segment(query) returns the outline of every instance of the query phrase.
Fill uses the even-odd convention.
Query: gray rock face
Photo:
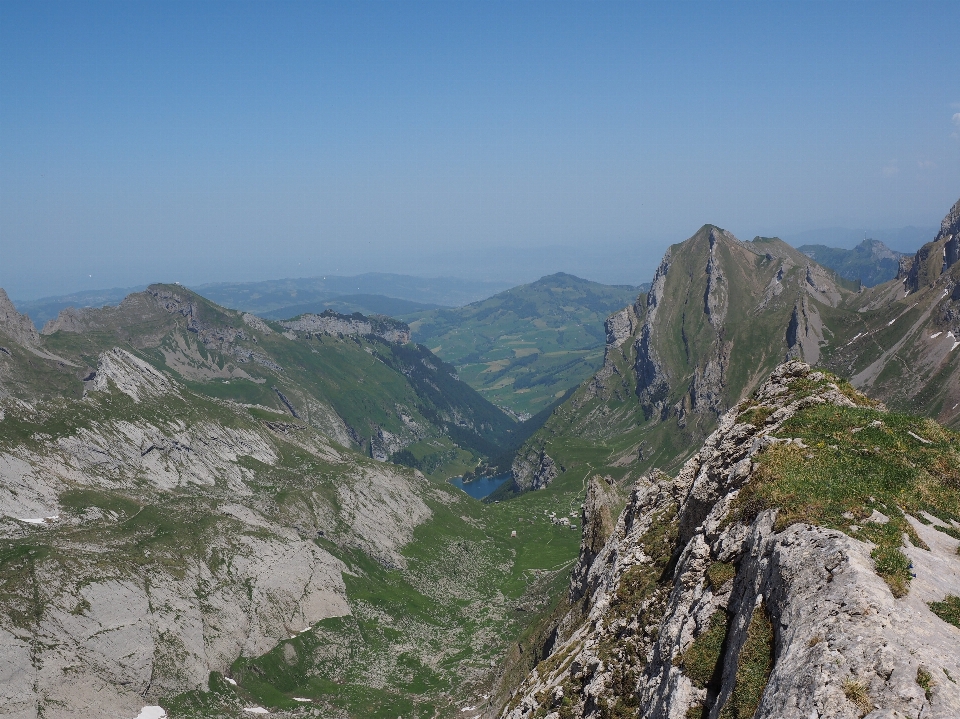
[[[606,344],[618,347],[633,333],[636,316],[631,306],[619,311],[610,316],[605,322]]]
[[[807,296],[803,296],[794,307],[788,327],[786,337],[788,348],[786,359],[798,359],[813,365],[819,361],[821,345],[825,342],[822,320],[816,305],[809,302]]]
[[[960,258],[960,200],[958,200],[942,221],[940,231],[933,242],[945,241],[943,271],[945,271],[954,265]]]
[[[697,715],[718,719],[733,691],[739,663],[755,616],[768,616],[772,640],[772,669],[755,716],[760,719],[960,717],[960,687],[949,678],[960,676],[960,631],[933,614],[926,603],[960,591],[958,540],[915,521],[914,527],[930,549],[906,548],[919,576],[907,597],[897,600],[874,570],[870,546],[837,531],[797,523],[778,533],[774,528],[775,510],[764,511],[747,524],[727,519],[732,502],[754,471],[752,456],[773,442],[793,441],[776,437],[784,422],[803,407],[826,403],[850,407],[852,402],[828,382],[811,395],[793,399],[786,385],[798,378],[818,379],[806,364],[794,361],[781,365],[754,398],[773,412],[761,427],[737,422],[737,408],[724,415],[717,430],[674,480],[652,475],[639,482],[609,539],[594,555],[594,535],[584,537],[580,561],[571,583],[571,598],[584,597],[560,624],[561,633],[548,658],[526,679],[502,714],[505,719],[539,717],[579,717],[638,716],[653,719],[680,719]],[[729,618],[718,673],[706,688],[685,671],[685,652],[709,629],[717,614]],[[718,561],[737,567],[719,587],[708,577],[708,570]],[[917,680],[919,670],[929,672],[934,682],[928,697]]]
[[[714,228],[710,230],[709,243],[709,255],[706,269],[707,285],[704,297],[704,311],[713,327],[721,328],[726,317],[728,299],[728,290],[727,283],[719,256],[716,251],[716,246],[721,232]],[[731,234],[724,232],[727,239],[735,240]]]
[[[541,448],[531,448],[524,454],[518,454],[511,467],[512,478],[515,489],[519,492],[542,489],[548,485],[558,476],[559,471],[553,459]]]
[[[903,281],[907,293],[917,292],[922,285],[933,285],[939,276],[951,268],[960,258],[960,199],[952,207],[941,222],[941,229],[933,241],[922,246],[912,258],[901,262],[897,278]]]
[[[0,332],[7,335],[20,344],[27,345],[36,345],[39,341],[39,334],[28,316],[18,312],[4,290],[0,287]]]
[[[305,314],[293,320],[285,321],[281,323],[285,328],[298,332],[350,336],[355,335],[364,336],[371,335],[380,337],[388,341],[403,344],[410,342],[410,331],[406,324],[387,318],[370,318],[359,315],[343,315],[330,311],[319,314]]]
[[[206,686],[211,671],[226,672],[239,655],[256,656],[326,618],[350,614],[343,577],[346,566],[312,540],[319,528],[330,541],[360,549],[387,567],[405,566],[401,549],[431,512],[421,496],[429,491],[425,481],[410,472],[350,457],[302,424],[252,421],[243,408],[219,403],[196,414],[199,399],[174,380],[120,348],[104,353],[80,407],[97,422],[69,424],[56,438],[38,433],[31,441],[0,444],[0,539],[28,539],[41,550],[7,562],[0,586],[0,717],[98,719],[107,716],[134,717],[145,703]],[[303,474],[302,482],[312,489],[289,507],[273,506],[250,488],[258,479],[247,463],[271,469],[281,466],[282,443],[327,469],[330,481]],[[58,408],[9,403],[3,422],[33,422]],[[80,510],[68,498],[79,494],[88,497],[133,497],[126,510],[101,500]]]
[[[637,394],[646,414],[665,416],[668,409],[664,404],[670,389],[669,380],[657,355],[653,338],[657,312],[663,300],[667,275],[670,269],[671,255],[669,249],[665,254],[654,276],[647,298],[647,306],[646,317],[636,344],[636,358],[635,369],[637,380]]]
[[[575,603],[588,593],[588,579],[590,570],[596,558],[603,549],[614,529],[615,523],[613,512],[616,500],[615,492],[607,481],[594,476],[588,480],[586,497],[581,515],[582,538],[580,554],[572,573],[569,594],[570,604]]]

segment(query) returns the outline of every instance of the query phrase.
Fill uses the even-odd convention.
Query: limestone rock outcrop
[[[410,341],[410,329],[405,323],[385,317],[368,317],[356,313],[352,315],[344,315],[328,310],[320,314],[309,313],[281,323],[286,329],[311,334],[377,336],[389,342],[404,344]]]
[[[5,406],[4,427],[30,426],[44,416],[55,428],[23,440],[7,433],[0,442],[0,540],[31,550],[5,555],[0,585],[0,717],[94,719],[106,716],[134,717],[145,703],[208,686],[210,672],[227,672],[238,656],[259,656],[293,634],[310,630],[322,620],[351,614],[343,574],[348,567],[313,540],[319,535],[341,546],[356,547],[385,567],[404,567],[402,547],[431,515],[421,480],[410,471],[365,461],[336,447],[301,422],[257,421],[242,407],[203,398],[125,349],[103,351],[82,402],[35,407],[22,401]],[[297,478],[300,500],[275,505],[256,493],[258,477],[283,470],[283,452],[292,450],[333,472],[334,480],[306,471]]]
[[[674,479],[653,473],[638,482],[606,543],[597,552],[595,528],[585,508],[583,546],[571,583],[571,609],[560,622],[548,656],[529,675],[501,713],[502,719],[643,717],[651,719],[754,717],[760,719],[960,717],[960,630],[935,615],[927,603],[960,594],[960,540],[908,516],[916,534],[904,549],[916,575],[907,595],[897,599],[875,569],[870,544],[839,531],[801,522],[778,529],[776,508],[733,513],[738,495],[756,479],[758,452],[796,440],[781,436],[785,423],[803,409],[818,406],[855,407],[849,393],[802,362],[791,361],[779,366],[752,399],[724,414],[717,429]],[[757,703],[748,707],[739,698],[752,680]],[[598,483],[592,481],[586,506],[596,513]],[[715,652],[706,667],[697,665],[709,651]],[[743,666],[760,667],[755,674],[743,674]]]
[[[525,453],[518,454],[514,460],[511,467],[512,481],[517,492],[542,489],[549,485],[559,474],[559,469],[554,461],[542,448],[532,448]]]

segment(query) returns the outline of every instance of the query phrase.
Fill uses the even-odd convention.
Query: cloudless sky
[[[603,282],[647,282],[664,249],[710,221],[745,239],[833,226],[875,228],[936,225],[960,195],[960,3],[799,2],[795,3],[421,2],[333,3],[5,2],[0,3],[0,285],[19,298],[154,281],[202,282],[381,271],[523,281],[560,269]]]

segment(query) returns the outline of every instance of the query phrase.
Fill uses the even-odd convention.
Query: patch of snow
[[[224,677],[224,680],[228,683],[233,686],[237,686],[237,682],[233,679],[229,677]]]
[[[167,717],[165,710],[159,706],[145,706],[140,711],[136,719],[163,719]]]
[[[887,323],[887,326],[889,326],[893,324],[898,318],[895,318],[891,320]]]
[[[307,628],[300,630],[299,634],[302,634],[307,632],[311,630],[313,628],[311,627],[307,627]]]
[[[931,444],[933,443],[929,440],[919,436],[911,431],[907,431],[907,434],[921,442],[925,444]]]
[[[930,336],[930,339],[934,339],[941,335],[942,333],[942,331],[938,331],[938,332]]]
[[[243,711],[254,714],[269,714],[268,710],[261,707],[244,707]]]
[[[951,348],[950,348],[949,352],[951,352],[959,346],[960,346],[960,341],[955,341]]]
[[[293,697],[293,700],[299,702],[312,702],[312,699],[306,698],[297,697]]]
[[[15,517],[13,518],[26,523],[37,525],[42,525],[53,522],[59,520],[59,515],[55,515],[42,518],[23,518]]]
[[[862,331],[861,333],[859,333],[847,343],[847,345],[851,344],[863,335]]]
[[[473,711],[477,708],[473,706],[466,706],[462,708],[461,707],[461,711]]]

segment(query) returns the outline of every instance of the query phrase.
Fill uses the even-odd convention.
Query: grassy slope
[[[524,415],[535,414],[567,390],[587,378],[600,365],[604,336],[603,322],[608,315],[633,302],[639,293],[639,287],[601,285],[564,274],[558,274],[508,290],[486,300],[455,309],[442,309],[405,317],[410,321],[415,340],[431,348],[439,356],[456,366],[461,377],[493,402]]]

